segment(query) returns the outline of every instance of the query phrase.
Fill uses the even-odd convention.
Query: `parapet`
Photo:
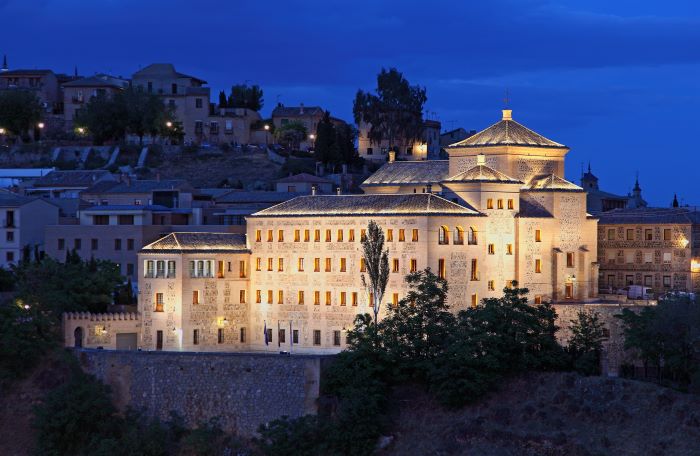
[[[98,321],[111,321],[134,320],[140,320],[140,314],[136,312],[101,313],[79,312],[67,312],[63,314],[64,320]]]

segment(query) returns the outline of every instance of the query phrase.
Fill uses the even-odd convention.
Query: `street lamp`
[[[266,142],[266,146],[270,145],[269,144],[269,135],[270,125],[266,124],[264,125],[264,129],[266,132],[265,136]]]
[[[0,128],[0,135],[4,135],[6,132],[7,131],[3,128]]]
[[[167,121],[166,123],[166,127],[171,128],[173,125],[174,124],[170,121]]]
[[[45,126],[46,125],[42,122],[39,122],[41,123],[37,123],[39,124],[37,125],[39,129],[43,129]]]

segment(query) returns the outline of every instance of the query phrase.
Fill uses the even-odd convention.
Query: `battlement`
[[[136,312],[101,313],[81,312],[68,312],[63,314],[64,321],[65,320],[100,321],[111,321],[134,320],[140,320],[140,314]]]

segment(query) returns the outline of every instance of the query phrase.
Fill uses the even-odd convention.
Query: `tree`
[[[223,90],[219,92],[219,108],[226,108],[228,107],[228,103],[226,95],[224,91]]]
[[[425,89],[418,86],[411,86],[401,73],[394,68],[388,70],[382,69],[377,78],[376,94],[365,92],[359,89],[354,100],[353,111],[356,124],[365,123],[370,125],[368,135],[371,143],[379,144],[383,141],[388,141],[391,150],[395,150],[398,141],[416,141],[422,137],[423,129],[423,122],[422,111],[427,98]]]
[[[120,140],[124,138],[127,129],[126,120],[128,115],[126,105],[118,102],[112,97],[103,94],[91,98],[85,106],[85,107],[77,111],[75,117],[75,124],[85,129],[92,137],[95,144],[100,145],[109,140]]]
[[[28,138],[28,132],[34,129],[41,119],[41,106],[39,100],[33,92],[25,90],[4,90],[0,92],[0,127],[4,128],[11,134],[24,138]]]
[[[337,150],[335,154],[339,159],[340,163],[350,164],[355,162],[360,158],[355,147],[355,140],[357,136],[357,132],[353,126],[345,123],[336,127],[336,137],[335,146]]]
[[[166,108],[162,100],[158,95],[130,88],[115,95],[115,103],[125,105],[126,119],[126,131],[129,133],[139,137],[139,144],[143,144],[143,137],[148,134],[155,137],[165,132],[167,127],[167,122],[175,120],[171,109]]]
[[[288,149],[299,149],[300,143],[306,139],[307,135],[307,129],[301,122],[295,121],[294,122],[290,122],[276,129],[274,133],[278,142],[286,145]]]
[[[257,85],[249,86],[246,84],[233,85],[226,105],[231,108],[243,108],[250,109],[254,111],[259,111],[262,107],[264,102],[262,89]]]
[[[606,338],[604,325],[597,312],[591,312],[579,311],[576,320],[571,320],[571,324],[570,329],[572,334],[567,347],[570,355],[572,358],[574,369],[585,375],[596,375],[600,374],[600,362],[602,351],[603,342]]]
[[[318,124],[316,132],[316,137],[314,145],[314,153],[317,160],[325,164],[330,163],[335,163],[339,161],[336,155],[338,150],[336,146],[336,129],[330,119],[330,113],[326,111],[322,119]]]
[[[377,323],[381,304],[386,288],[389,276],[388,253],[388,249],[384,251],[384,245],[385,239],[383,231],[376,222],[370,221],[368,225],[366,236],[362,241],[363,256],[367,277],[363,273],[361,277],[363,286],[370,294],[373,307],[375,326]]]

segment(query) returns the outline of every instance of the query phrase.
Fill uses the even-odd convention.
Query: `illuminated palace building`
[[[363,195],[302,195],[247,217],[247,234],[173,233],[145,247],[139,254],[139,313],[136,324],[129,319],[86,323],[87,343],[115,348],[120,331],[132,331],[143,350],[230,351],[291,349],[295,352],[337,352],[345,347],[345,333],[357,313],[371,312],[370,298],[360,282],[363,268],[361,242],[369,220],[377,221],[385,233],[391,271],[382,311],[406,295],[405,274],[428,267],[449,281],[449,302],[456,311],[476,304],[483,298],[498,297],[513,280],[530,289],[531,302],[584,302],[596,300],[598,287],[597,242],[597,220],[586,213],[586,195],[580,187],[564,179],[564,160],[569,149],[532,131],[512,119],[510,110],[504,110],[502,120],[478,133],[448,147],[449,160],[395,161],[393,157],[363,183]],[[65,331],[71,331],[82,321],[76,315]]]

